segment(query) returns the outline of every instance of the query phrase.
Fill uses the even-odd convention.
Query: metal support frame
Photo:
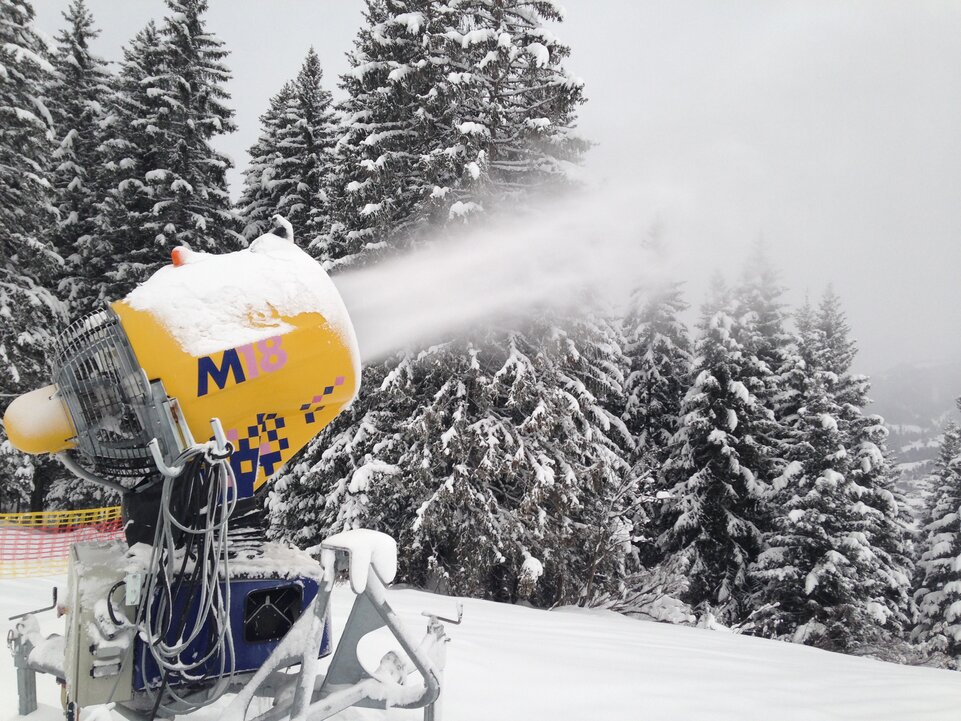
[[[237,694],[219,717],[224,721],[245,721],[253,697],[266,697],[275,700],[272,708],[253,717],[250,721],[284,721],[291,718],[322,721],[350,707],[424,709],[424,721],[439,721],[442,673],[445,665],[447,635],[442,621],[460,623],[461,607],[456,620],[429,614],[426,634],[419,643],[411,636],[387,601],[385,584],[373,565],[368,570],[365,589],[356,595],[347,622],[325,674],[321,674],[318,653],[321,646],[334,583],[333,567],[326,570],[315,597],[263,665],[255,673],[235,678],[229,691]],[[36,672],[52,673],[50,669],[30,665],[29,657],[34,645],[25,633],[10,629],[8,642],[17,672],[20,716],[37,710]],[[388,629],[414,668],[392,651],[387,653],[373,673],[364,668],[358,657],[358,647],[363,637],[382,628]],[[117,703],[114,710],[132,721],[146,721],[150,718],[135,700]],[[341,555],[350,553],[342,549],[326,549]],[[300,666],[295,673],[286,672],[294,666]],[[207,692],[199,689],[198,698]]]
[[[14,665],[16,669],[18,700],[18,712],[20,716],[25,716],[37,710],[38,706],[36,687],[36,671],[30,667],[28,661],[33,645],[31,641],[21,638],[12,628],[8,633],[7,641],[8,647],[13,655]]]
[[[315,598],[265,663],[238,693],[220,718],[226,721],[240,721],[246,717],[248,707],[254,697],[267,695],[275,697],[275,707],[255,717],[251,721],[280,721],[293,718],[322,721],[352,706],[384,709],[391,707],[412,709],[425,708],[424,721],[438,721],[439,713],[435,705],[439,699],[446,638],[443,625],[434,617],[430,621],[425,639],[419,644],[412,639],[387,601],[384,584],[371,567],[365,590],[356,597],[345,627],[325,676],[319,673],[317,651],[320,645],[331,596],[332,582],[322,584]],[[414,666],[423,684],[408,684],[406,664],[392,652],[387,654],[374,675],[365,670],[357,657],[357,645],[368,633],[384,627],[388,628]],[[299,664],[300,672],[293,675],[277,674],[284,669]]]

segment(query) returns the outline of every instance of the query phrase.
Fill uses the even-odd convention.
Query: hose
[[[231,594],[227,537],[230,517],[237,502],[234,476],[226,454],[214,457],[200,445],[184,451],[174,464],[184,464],[184,471],[177,477],[164,479],[144,598],[137,618],[142,640],[141,662],[147,695],[153,700],[153,719],[161,710],[166,714],[185,714],[216,701],[229,687],[235,673],[235,656],[230,619]],[[213,680],[217,681],[202,703],[190,701],[178,687],[186,684],[191,692]],[[152,687],[147,675],[148,652],[162,675],[159,687]],[[195,645],[202,648],[205,642],[210,643],[205,653],[194,656]]]

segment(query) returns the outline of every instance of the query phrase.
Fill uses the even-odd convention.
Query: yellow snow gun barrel
[[[294,244],[288,232],[261,236],[246,249],[221,255],[194,253],[182,247],[173,250],[173,263],[162,268],[122,300],[69,326],[58,340],[52,357],[54,384],[21,396],[10,405],[3,420],[12,445],[29,454],[66,452],[65,461],[79,475],[111,484],[152,472],[157,460],[148,447],[156,439],[165,463],[173,463],[186,446],[212,439],[212,419],[217,419],[230,445],[237,497],[249,497],[351,402],[358,391],[360,367],[355,333],[342,300],[322,267]]]

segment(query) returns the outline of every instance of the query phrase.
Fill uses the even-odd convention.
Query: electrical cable
[[[153,702],[153,719],[161,710],[165,713],[186,713],[214,702],[230,686],[235,670],[235,659],[230,620],[230,596],[228,542],[229,520],[237,502],[233,472],[228,461],[231,448],[225,453],[215,453],[205,446],[194,446],[180,455],[173,465],[184,465],[183,472],[175,478],[164,478],[144,598],[137,618],[143,641],[141,663],[147,693]],[[148,677],[148,652],[161,677],[160,686],[152,686]],[[215,680],[203,702],[191,702],[188,695]]]

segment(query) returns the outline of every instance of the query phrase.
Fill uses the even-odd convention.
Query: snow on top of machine
[[[124,300],[132,309],[148,312],[163,324],[186,352],[198,357],[291,331],[293,327],[283,319],[306,313],[319,313],[350,347],[357,347],[346,309],[335,286],[320,264],[294,244],[291,224],[280,216],[274,216],[275,230],[256,238],[247,249],[219,255],[191,251],[186,248],[175,249],[175,264],[163,267],[129,294]]]

